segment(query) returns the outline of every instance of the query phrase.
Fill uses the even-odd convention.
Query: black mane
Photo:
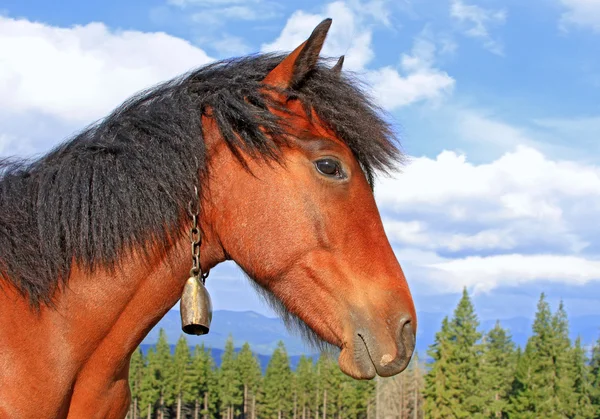
[[[261,81],[284,57],[267,54],[217,62],[141,93],[126,102],[107,117],[35,161],[0,160],[0,275],[9,281],[36,306],[50,304],[55,290],[67,280],[73,262],[90,271],[99,266],[113,268],[125,251],[136,248],[147,252],[158,245],[164,247],[180,233],[186,207],[198,182],[198,172],[204,177],[207,173],[205,148],[200,117],[210,107],[225,141],[234,152],[242,148],[253,156],[278,159],[279,145],[272,140],[282,131],[278,120],[266,110],[267,98],[261,91]],[[380,111],[366,97],[358,83],[347,74],[340,77],[321,62],[295,90],[286,93],[297,97],[320,116],[353,151],[371,181],[376,171],[387,171],[400,157],[391,127],[379,117]]]

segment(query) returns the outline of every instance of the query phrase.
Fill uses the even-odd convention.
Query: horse
[[[326,18],[293,53],[259,54],[212,63],[135,95],[103,119],[86,128],[37,159],[3,159],[0,172],[0,418],[124,418],[130,402],[128,374],[130,356],[150,330],[181,297],[193,256],[199,258],[199,268],[205,273],[221,262],[233,260],[274,307],[310,337],[338,349],[340,370],[357,380],[398,374],[405,369],[414,351],[417,319],[411,294],[401,267],[386,236],[373,193],[375,176],[394,170],[403,159],[393,128],[353,74],[342,70],[343,57],[336,63],[319,56],[332,20]],[[199,253],[192,256],[189,234],[193,219],[200,234]],[[190,208],[197,208],[197,216],[190,217]]]

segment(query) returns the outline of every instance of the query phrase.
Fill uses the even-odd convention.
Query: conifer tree
[[[448,377],[455,373],[454,366],[450,362],[452,355],[453,347],[451,343],[451,333],[449,321],[446,316],[442,322],[441,330],[436,333],[434,343],[429,347],[428,354],[432,361],[429,365],[429,371],[425,378],[425,386],[424,390],[425,400],[425,416],[432,419],[442,419],[454,417],[454,397],[456,390],[451,387],[451,383]]]
[[[592,353],[590,363],[590,393],[592,405],[595,410],[595,418],[600,419],[600,336],[597,342],[592,349]]]
[[[169,399],[176,401],[176,418],[181,419],[183,404],[191,402],[194,398],[192,393],[193,387],[191,368],[191,359],[189,347],[187,340],[184,335],[181,335],[176,345],[173,359],[168,391],[170,396]]]
[[[251,407],[251,401],[258,393],[262,374],[259,361],[250,349],[250,346],[246,341],[237,356],[237,360],[236,364],[238,371],[238,375],[242,385],[243,402],[242,417],[244,419],[248,418]]]
[[[140,412],[144,412],[140,416],[144,416],[148,419],[151,419],[157,403],[160,397],[160,391],[158,381],[158,369],[156,357],[156,350],[152,347],[148,352],[146,358],[146,364],[144,368],[140,385],[140,392],[139,396],[140,400]]]
[[[375,390],[376,384],[375,380],[356,380],[353,381],[358,397],[359,401],[356,407],[357,418],[370,418],[374,417],[375,407]]]
[[[579,419],[595,419],[595,410],[591,400],[591,389],[590,372],[585,351],[582,346],[580,337],[575,340],[575,345],[572,351],[574,370],[573,407],[571,417]]]
[[[141,384],[144,372],[145,362],[143,354],[139,346],[134,352],[131,357],[129,371],[129,380],[131,396],[131,402],[130,415],[131,419],[138,419],[138,406],[141,389]]]
[[[321,371],[323,375],[322,384],[323,398],[324,402],[323,411],[330,417],[346,417],[350,416],[349,412],[357,402],[353,398],[354,394],[351,383],[346,375],[342,373],[334,359],[328,353],[321,357],[322,363],[322,367]]]
[[[315,409],[316,417],[325,418],[328,412],[328,407],[330,406],[331,402],[330,380],[329,375],[331,370],[329,354],[322,352],[316,363],[316,381],[315,404]]]
[[[478,330],[479,324],[473,305],[465,287],[462,297],[454,313],[454,317],[450,323],[453,349],[451,353],[451,361],[454,365],[455,373],[449,377],[451,388],[455,389],[454,402],[454,413],[459,417],[480,418],[485,401],[481,389],[482,380],[480,367],[482,350],[481,345],[478,343],[482,335]]]
[[[567,315],[562,300],[557,310],[552,319],[553,342],[551,354],[555,373],[555,380],[554,385],[555,389],[552,401],[554,405],[553,409],[560,415],[573,416],[576,406],[576,402],[574,390],[575,382],[575,364],[573,361],[573,350],[569,335],[569,329]]]
[[[572,417],[574,409],[574,371],[572,350],[568,335],[568,324],[565,311],[562,303],[553,317],[544,294],[542,293],[538,305],[533,327],[533,333],[518,361],[509,408],[511,413],[510,417],[531,419],[542,417],[551,419],[555,418]]]
[[[355,380],[342,373],[336,362],[332,360],[333,367],[335,368],[335,372],[340,378],[338,383],[339,389],[336,393],[337,401],[335,414],[334,418],[354,419],[367,417],[367,408],[370,401],[374,398],[375,384],[374,380]]]
[[[296,371],[296,386],[298,397],[298,408],[300,419],[308,419],[309,417],[313,417],[313,404],[315,388],[315,374],[314,365],[312,359],[302,355],[299,361]]]
[[[159,332],[159,337],[156,345],[155,360],[154,371],[159,392],[159,405],[158,407],[159,419],[165,419],[166,411],[166,407],[172,404],[173,401],[170,390],[172,379],[172,357],[170,347],[168,343],[166,332],[161,328]]]
[[[214,360],[210,350],[206,350],[203,343],[202,346],[196,345],[192,359],[191,366],[191,373],[193,386],[192,390],[194,406],[193,415],[193,419],[199,419],[200,413],[204,419],[211,417],[216,413],[218,397],[218,378]]]
[[[407,401],[406,403],[407,409],[406,419],[418,419],[423,418],[423,406],[424,400],[423,396],[424,378],[424,372],[419,357],[418,353],[415,353],[411,360],[407,371],[405,374],[407,385],[405,390]]]
[[[502,418],[507,416],[507,411],[508,399],[516,366],[515,348],[509,333],[501,327],[497,321],[495,327],[486,334],[484,345],[484,351],[482,359],[482,391],[486,402],[483,404],[485,416],[491,418]]]
[[[264,402],[262,408],[261,418],[280,419],[284,417],[288,417],[292,409],[290,397],[291,391],[291,373],[288,356],[283,342],[280,341],[273,353],[267,367],[264,379]]]
[[[551,392],[548,386],[552,381],[548,374],[552,374],[551,355],[552,334],[551,323],[552,318],[549,305],[545,300],[545,296],[542,292],[538,305],[532,329],[533,333],[528,340],[524,350],[519,355],[513,383],[509,406],[510,418],[527,419],[536,419],[540,413],[549,414],[548,409],[539,407],[551,398]]]
[[[233,341],[233,337],[230,335],[226,342],[225,350],[221,359],[221,365],[219,371],[219,398],[221,405],[220,411],[225,419],[233,418],[242,401],[241,383],[236,364],[236,356]]]
[[[465,288],[461,299],[455,310],[454,315],[451,321],[444,320],[442,327],[442,332],[437,335],[430,354],[434,361],[426,389],[426,393],[432,397],[432,401],[427,403],[427,411],[432,418],[458,417],[473,418],[483,417],[483,408],[485,401],[482,391],[481,360],[482,349],[480,344],[481,334],[478,330],[479,323],[473,305]],[[437,362],[442,364],[436,369]]]

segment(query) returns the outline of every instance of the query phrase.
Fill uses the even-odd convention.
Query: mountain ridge
[[[247,341],[256,354],[270,356],[280,340],[284,342],[289,356],[312,355],[317,354],[318,350],[305,343],[299,336],[289,332],[280,318],[270,317],[251,311],[216,310],[214,314],[209,335],[195,336],[185,335],[191,347],[204,343],[207,348],[218,349],[224,349],[227,338],[231,335],[234,341],[234,347],[239,348]],[[447,314],[443,313],[436,313],[418,312],[417,350],[420,354],[424,355],[428,347],[433,342],[435,334],[440,328],[442,320]],[[579,317],[569,318],[571,339],[581,336],[584,345],[590,345],[596,341],[600,335],[600,315],[589,315]],[[168,342],[173,345],[183,333],[181,329],[180,313],[176,310],[170,310],[149,333],[143,341],[142,345],[152,345],[157,341],[160,328],[164,328],[167,334]],[[531,333],[532,319],[521,317],[500,320],[501,325],[509,330],[515,343],[523,347]],[[496,320],[480,320],[480,330],[487,331],[494,327]]]

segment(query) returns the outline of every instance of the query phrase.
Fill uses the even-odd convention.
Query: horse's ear
[[[344,55],[342,55],[337,62],[331,69],[334,73],[339,75],[341,73],[344,61]]]
[[[309,38],[291,53],[264,78],[263,83],[275,87],[284,89],[291,88],[300,83],[304,78],[315,66],[317,62],[327,34],[333,19],[325,19],[315,28]]]

